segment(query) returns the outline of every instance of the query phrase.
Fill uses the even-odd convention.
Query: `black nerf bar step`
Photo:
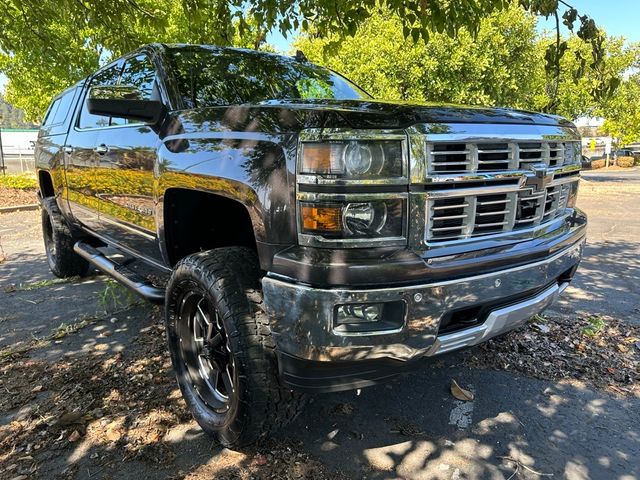
[[[114,279],[152,303],[160,304],[164,302],[165,296],[165,290],[154,286],[146,279],[124,266],[112,261],[108,258],[96,248],[83,241],[78,241],[74,246],[74,251],[97,268]]]

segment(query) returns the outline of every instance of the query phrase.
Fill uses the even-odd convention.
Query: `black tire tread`
[[[239,409],[241,432],[232,433],[214,430],[223,446],[242,446],[254,443],[260,438],[283,427],[298,415],[304,404],[305,396],[284,387],[279,380],[275,343],[271,333],[269,318],[264,311],[257,257],[253,251],[243,247],[227,247],[189,255],[176,265],[172,279],[184,270],[198,270],[206,285],[217,291],[218,304],[224,306],[225,311],[220,311],[237,360],[241,365],[239,379],[243,396],[240,401],[243,405]],[[168,291],[172,283],[170,279]]]
[[[76,240],[72,232],[60,211],[55,197],[47,197],[42,199],[42,221],[44,230],[47,215],[51,223],[53,230],[52,240],[56,243],[56,257],[54,262],[48,262],[53,274],[60,278],[67,278],[77,276],[83,276],[87,274],[90,268],[90,263],[78,255],[73,249]]]

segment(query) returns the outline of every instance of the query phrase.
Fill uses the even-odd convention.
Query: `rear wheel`
[[[304,397],[280,385],[275,354],[275,344],[272,338],[268,319],[261,307],[262,299],[259,280],[259,269],[255,253],[245,248],[233,247],[213,250],[190,255],[177,264],[167,286],[165,318],[172,361],[183,396],[194,418],[206,432],[216,436],[223,445],[235,447],[249,444],[283,426],[295,417],[302,404]]]
[[[90,264],[72,250],[76,240],[61,213],[54,197],[48,197],[42,199],[42,226],[45,249],[49,266],[52,272],[58,277],[63,278],[77,276],[84,276],[89,272]]]

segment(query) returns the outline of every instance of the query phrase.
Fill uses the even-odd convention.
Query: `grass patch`
[[[28,283],[22,284],[18,286],[17,290],[22,291],[30,291],[48,287],[60,284],[71,283],[80,280],[80,277],[74,276],[75,277],[63,278],[49,279]]]
[[[587,319],[589,326],[582,328],[582,334],[589,337],[593,337],[603,330],[606,325],[606,323],[602,317],[598,316],[592,316]]]
[[[101,307],[104,312],[126,308],[136,303],[138,299],[133,292],[116,281],[112,279],[106,279],[104,288],[98,293],[98,300]]]
[[[20,174],[0,175],[0,187],[4,187],[16,189],[21,190],[35,190],[37,187],[37,181],[35,175],[30,173],[28,174]]]

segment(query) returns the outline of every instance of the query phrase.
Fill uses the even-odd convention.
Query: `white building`
[[[0,170],[4,165],[6,173],[18,173],[35,170],[34,157],[34,148],[38,133],[38,129],[10,129],[0,128],[0,141],[2,148],[2,157],[0,160]]]
[[[32,156],[34,152],[34,148],[38,133],[38,129],[8,129],[2,128],[0,131],[1,141],[4,155],[16,155],[23,154]]]

